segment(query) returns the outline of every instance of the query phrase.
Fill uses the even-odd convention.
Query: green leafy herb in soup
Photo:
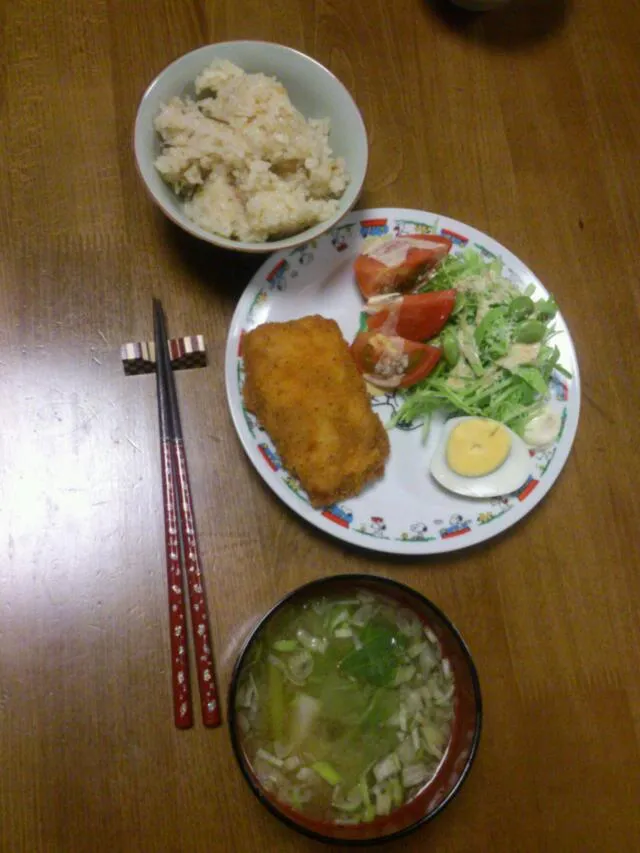
[[[415,796],[434,775],[449,744],[454,697],[454,682],[449,662],[442,658],[437,638],[415,615],[392,600],[359,590],[350,597],[324,597],[284,607],[267,625],[250,649],[240,675],[236,697],[237,720],[245,753],[262,785],[280,800],[313,818],[357,824],[387,814]]]

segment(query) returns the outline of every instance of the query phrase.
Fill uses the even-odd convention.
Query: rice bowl
[[[136,121],[134,145],[138,170],[152,198],[169,218],[194,236],[225,248],[249,252],[268,252],[283,248],[295,248],[327,231],[353,207],[362,188],[368,159],[366,131],[359,111],[345,87],[325,68],[314,60],[288,47],[262,42],[241,41],[216,44],[200,48],[179,58],[158,75],[142,98]],[[229,232],[239,219],[243,239],[207,230],[201,223],[220,202],[222,185],[201,196],[205,176],[198,166],[190,172],[191,163],[186,166],[184,175],[162,159],[167,177],[176,177],[183,196],[178,195],[154,165],[163,152],[163,143],[154,126],[154,122],[164,107],[177,97],[183,103],[197,100],[195,80],[213,62],[235,66],[250,75],[260,75],[262,89],[266,78],[272,78],[269,85],[283,86],[290,103],[287,119],[302,128],[307,147],[297,148],[298,165],[288,177],[283,195],[267,159],[252,156],[258,167],[249,168],[243,156],[241,171],[231,177],[253,194],[253,223],[243,223],[236,201],[222,231]],[[278,179],[288,172],[283,163],[275,172]],[[197,196],[198,200],[188,212],[184,206]],[[305,164],[305,181],[301,181],[300,164]],[[301,160],[300,153],[313,155]]]

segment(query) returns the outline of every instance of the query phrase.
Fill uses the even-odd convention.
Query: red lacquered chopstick
[[[182,557],[186,574],[190,605],[190,611],[203,723],[207,726],[218,726],[221,721],[217,692],[208,613],[200,561],[192,500],[175,384],[168,347],[164,316],[160,302],[154,299],[154,326],[157,330],[156,353],[156,367],[165,385],[168,444],[171,450],[170,456],[175,500],[177,506]],[[186,648],[186,635],[183,645]]]
[[[182,572],[180,531],[178,526],[177,503],[169,426],[169,401],[164,360],[159,359],[157,354],[162,348],[162,331],[154,313],[154,333],[156,353],[156,372],[161,451],[162,477],[165,527],[165,538],[169,611],[172,687],[175,725],[180,728],[192,727],[193,721],[189,677],[186,613],[185,609]]]

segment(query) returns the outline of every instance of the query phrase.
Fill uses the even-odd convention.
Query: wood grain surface
[[[118,346],[152,337],[151,295],[162,298],[173,335],[204,333],[211,361],[207,369],[180,372],[179,389],[221,689],[225,692],[238,648],[258,616],[293,586],[331,572],[376,572],[409,583],[440,605],[465,635],[477,663],[485,699],[485,726],[477,762],[459,797],[435,822],[386,850],[480,853],[602,853],[640,850],[640,655],[639,458],[640,6],[636,0],[515,0],[501,11],[475,16],[429,0],[341,0],[144,0],[0,0],[0,755],[0,850],[4,853],[189,853],[322,850],[273,819],[252,796],[235,765],[226,729],[177,731],[172,723],[155,382],[153,376],[124,377]],[[233,307],[259,261],[214,250],[177,230],[151,205],[135,172],[131,128],[143,88],[170,60],[202,43],[239,38],[274,40],[310,53],[342,78],[364,113],[372,154],[363,205],[425,208],[469,222],[513,249],[555,294],[574,335],[585,393],[577,441],[564,473],[540,507],[507,534],[471,551],[433,559],[395,560],[348,549],[299,520],[264,486],[240,448],[227,410],[223,377],[224,344]]]

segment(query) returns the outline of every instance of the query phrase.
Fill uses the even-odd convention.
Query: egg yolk
[[[509,453],[511,446],[511,438],[507,430],[500,424],[492,420],[475,418],[459,423],[451,432],[447,443],[446,454],[447,463],[454,472],[462,476],[473,477],[483,476],[495,470],[503,464]]]

